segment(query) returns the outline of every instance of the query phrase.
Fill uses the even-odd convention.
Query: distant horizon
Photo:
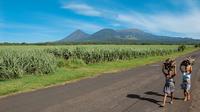
[[[92,32],[87,32],[81,29],[76,29],[68,34],[66,36],[61,38],[61,39],[65,38],[70,35],[76,31],[80,30],[81,31],[90,35],[94,34],[95,33],[104,29],[111,29],[116,31],[117,30],[126,30],[133,29],[140,30],[144,32],[159,36],[169,36],[167,35],[162,35],[154,34],[150,32],[144,31],[140,29],[135,28],[131,28],[119,29],[107,28],[104,28],[100,29],[96,31],[91,33]],[[25,43],[30,44],[39,43],[54,42],[58,41],[59,40],[54,40],[52,41],[46,41],[40,42],[42,41],[34,42],[24,42],[26,41],[18,42],[10,42],[6,41],[2,42],[0,40],[0,43]],[[185,38],[196,39],[196,38],[188,37],[174,36],[170,36],[168,37],[172,37]],[[200,39],[197,38],[199,40],[200,40]]]
[[[78,30],[80,30],[88,34],[93,34],[101,30],[106,29],[112,29],[116,31],[117,30],[126,30],[133,29],[140,30],[144,32],[149,33],[160,36],[170,36],[168,35],[162,35],[156,34],[146,31],[136,28],[125,28],[121,29],[107,28],[103,28],[101,29],[100,29],[96,31],[91,33],[92,32],[88,32],[81,29],[76,29],[67,35],[67,36],[74,32]],[[182,36],[175,36],[171,35],[170,37],[175,37],[188,38],[196,39],[200,39],[200,38],[184,37]]]
[[[78,29],[90,34],[94,33],[102,29],[108,28],[117,30],[122,29],[138,29],[150,33],[157,35],[174,37],[191,38],[196,39],[200,39],[200,20],[199,22],[200,14],[200,0],[147,0],[122,0],[124,1],[118,0],[75,0],[30,0],[19,0],[15,1],[11,0],[0,0],[0,43],[6,42],[15,43],[20,43],[24,42],[29,43],[56,41],[61,39],[69,35],[74,31]]]

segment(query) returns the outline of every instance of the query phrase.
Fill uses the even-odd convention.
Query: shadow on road
[[[154,99],[145,97],[141,97],[140,95],[134,94],[128,94],[127,96],[128,98],[132,98],[142,100],[151,102],[158,105],[158,106],[162,106],[158,103],[162,101],[158,101]]]
[[[161,106],[160,102],[161,102],[163,101],[159,101],[151,98],[145,97],[139,96],[141,95],[133,94],[129,94],[125,97],[136,99],[147,101],[151,102],[158,105],[159,106]],[[148,91],[143,94],[150,95],[151,95],[163,97],[163,94],[157,93],[159,92]],[[183,100],[183,98],[180,98],[174,97],[175,100]],[[168,97],[170,97],[169,95]]]
[[[164,95],[157,92],[149,91],[147,92],[143,93],[149,95],[162,96],[163,98]],[[183,100],[183,98],[174,97],[175,100]],[[168,97],[170,97],[169,95]]]

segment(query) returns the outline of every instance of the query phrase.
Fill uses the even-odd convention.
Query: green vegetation
[[[200,49],[200,44],[193,45],[195,46],[193,47],[198,48],[199,47]]]
[[[57,67],[56,60],[54,59],[56,58],[51,55],[40,50],[21,50],[5,49],[0,51],[0,80],[4,80],[13,78],[17,78],[21,77],[25,74],[32,74],[36,75],[41,74],[48,74],[55,71]]]
[[[79,59],[83,60],[86,64],[89,64],[102,62],[106,62],[120,60],[127,60],[135,58],[139,58],[151,56],[161,56],[170,54],[178,51],[177,48],[172,49],[156,48],[150,49],[152,48],[146,49],[136,49],[129,47],[131,48],[114,48],[116,47],[110,48],[97,48],[93,49],[89,48],[84,48],[79,47],[72,49],[67,48],[51,49],[53,48],[47,49],[46,48],[46,52],[47,52],[54,55],[55,57],[59,58],[63,58],[67,60],[72,58]]]
[[[181,45],[179,46],[178,47],[178,51],[183,52],[186,48],[186,46],[185,45]]]
[[[156,48],[153,46],[149,46],[149,48],[145,48],[139,47],[135,48],[134,46],[74,46],[55,48],[42,48],[32,47],[32,48],[27,46],[27,49],[24,49],[24,47],[22,47],[18,49],[12,46],[6,46],[3,48],[1,48],[0,55],[0,80],[3,80],[22,77],[26,74],[36,75],[39,74],[48,74],[53,72],[56,71],[57,66],[62,67],[66,65],[70,65],[73,66],[72,62],[73,63],[77,64],[77,63],[81,64],[85,63],[86,64],[91,64],[103,62],[108,62],[120,60],[128,60],[136,58],[142,58],[152,56],[161,56],[170,54],[178,51],[176,47],[166,48]],[[66,62],[67,59],[67,64]]]
[[[27,46],[27,50],[23,51],[22,45],[15,48],[9,46],[5,46],[2,48],[0,48],[1,53],[0,56],[1,62],[0,66],[2,72],[2,59],[6,60],[5,59],[8,54],[2,58],[2,52],[8,51],[12,58],[9,58],[9,62],[11,62],[18,57],[22,58],[21,55],[22,55],[24,59],[17,61],[13,64],[10,64],[18,67],[23,71],[23,76],[19,75],[20,78],[0,81],[0,95],[5,95],[18,92],[24,91],[28,91],[56,84],[59,84],[64,82],[82,78],[85,77],[95,76],[100,73],[117,71],[129,68],[131,68],[151,63],[163,60],[168,57],[175,57],[197,50],[190,46],[186,48],[186,50],[182,52],[176,52],[178,47],[179,46],[119,46],[77,46],[70,46],[64,47],[66,46],[61,46],[56,48],[57,50],[65,51],[67,49],[73,52],[81,49],[86,51],[78,53],[79,55],[72,55],[71,57],[67,58],[63,54],[58,56],[53,53],[49,53],[49,49],[56,49],[50,46],[49,47]],[[99,49],[97,51],[104,49],[109,49],[101,52],[110,52],[115,54],[116,53],[110,51],[122,48],[118,51],[122,50],[124,52],[117,52],[126,54],[124,51],[129,52],[130,48],[136,52],[142,52],[134,58],[134,55],[130,55],[131,58],[120,58],[112,56],[117,59],[109,60],[97,61],[90,61],[86,64],[85,60],[82,59],[78,56],[80,55],[84,55],[85,52],[96,52],[91,49]],[[28,65],[33,65],[37,68],[36,71],[31,69],[23,68],[24,63],[31,63]],[[12,66],[6,66],[11,68],[7,69],[8,70],[12,69]],[[48,75],[37,75],[39,74],[50,74]],[[164,51],[163,55],[160,50]],[[144,56],[143,52],[147,52]],[[29,60],[34,59],[32,62]],[[160,52],[154,52],[158,50]],[[32,73],[34,75],[28,75]],[[153,54],[149,53],[153,52]],[[96,60],[96,56],[94,59]],[[111,56],[113,55],[108,55]]]

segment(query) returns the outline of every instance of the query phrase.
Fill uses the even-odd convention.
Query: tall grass
[[[148,49],[142,50],[130,48],[117,48],[119,49],[113,48],[109,49],[107,48],[101,49],[103,48],[90,49],[82,48],[78,47],[74,49],[63,48],[45,49],[45,51],[49,53],[55,55],[53,56],[63,58],[67,60],[71,58],[74,58],[81,59],[87,64],[95,63],[112,61],[119,60],[127,60],[140,57],[157,56],[161,56],[170,54],[178,51],[176,47],[176,49],[158,49],[160,48],[154,49]]]
[[[56,63],[55,57],[42,51],[43,50],[17,50],[11,49],[13,50],[7,49],[0,51],[0,80],[10,79],[13,78],[17,78],[21,77],[25,74],[30,74],[34,75],[39,74],[48,74],[55,71],[57,66]]]
[[[178,51],[178,47],[176,46],[148,46],[121,46],[108,46],[104,46],[100,45],[102,46],[74,46],[58,47],[54,46],[48,47],[48,46],[40,48],[37,46],[27,46],[27,50],[26,48],[25,50],[26,46],[16,48],[13,46],[7,46],[4,48],[0,48],[0,80],[4,80],[14,78],[18,78],[23,76],[27,74],[35,75],[42,74],[47,74],[51,73],[55,71],[57,67],[62,67],[66,65],[69,67],[73,67],[77,66],[72,64],[78,64],[81,66],[85,64],[90,64],[103,62],[107,62],[119,60],[127,60],[135,58],[142,58],[153,56],[162,56],[171,54]]]

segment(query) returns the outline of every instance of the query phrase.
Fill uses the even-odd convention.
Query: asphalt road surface
[[[90,78],[86,79],[73,83],[44,89],[32,92],[24,93],[0,99],[0,112],[189,112],[191,103],[191,101],[185,102],[183,100],[183,92],[180,88],[181,80],[180,72],[178,69],[178,74],[175,79],[176,83],[176,87],[174,104],[169,104],[170,97],[167,102],[166,107],[160,107],[161,102],[163,98],[163,91],[162,93],[165,78],[161,71],[161,67],[162,63],[160,62],[124,71],[116,73],[109,73],[101,75],[95,78]],[[193,67],[192,80],[193,84],[200,76],[200,69],[199,71],[200,63],[200,51],[188,54],[196,57],[196,62]],[[177,58],[177,65],[179,65],[181,60],[183,60],[185,56]],[[195,90],[195,85],[193,85],[191,90]]]

